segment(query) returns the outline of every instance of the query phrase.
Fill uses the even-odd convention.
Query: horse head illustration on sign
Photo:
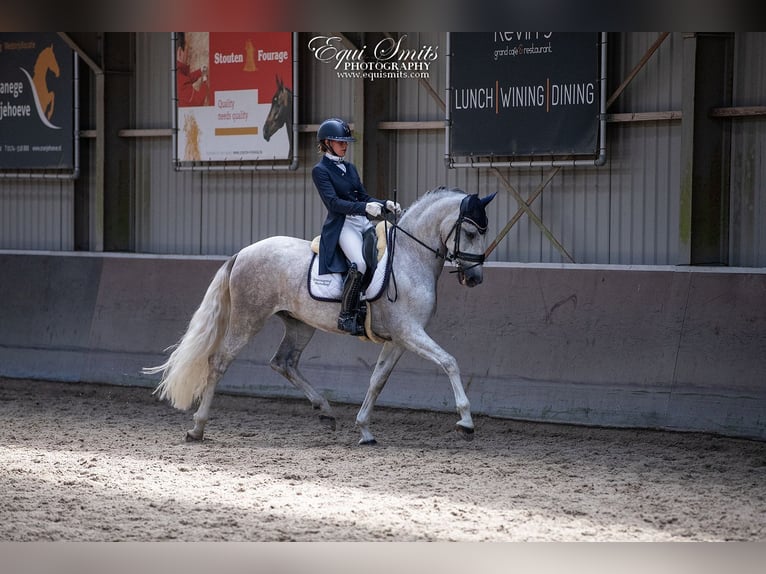
[[[34,68],[33,81],[42,112],[43,112],[49,121],[52,117],[54,110],[55,96],[54,92],[49,91],[47,83],[47,74],[50,70],[57,78],[60,76],[60,69],[53,50],[52,45],[41,51],[36,61]]]
[[[293,116],[292,112],[293,102],[293,93],[277,75],[276,80],[277,88],[272,99],[271,107],[263,127],[263,138],[268,142],[275,133],[284,126],[286,126],[289,144],[289,149],[288,158],[292,158],[293,150],[292,130],[293,126]]]
[[[60,69],[52,45],[43,49],[38,56],[34,64],[33,75],[23,68],[20,69],[26,76],[30,83],[34,96],[36,107],[39,117],[43,124],[52,129],[60,129],[60,127],[52,124],[51,120],[54,114],[55,92],[48,89],[48,72],[52,72],[57,79],[60,75]]]

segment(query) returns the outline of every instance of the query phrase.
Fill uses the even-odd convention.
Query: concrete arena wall
[[[462,288],[446,271],[439,282],[439,308],[428,332],[458,360],[473,412],[501,417],[576,424],[685,430],[766,439],[766,271],[753,269],[486,264],[484,285],[473,289]],[[0,253],[0,376],[154,386],[158,378],[143,375],[140,368],[164,362],[163,350],[178,340],[223,258]],[[332,401],[361,404],[379,346],[318,332],[304,353],[301,365],[305,375]],[[403,357],[379,399],[379,405],[452,411],[455,403],[448,380],[439,368],[408,353]],[[274,318],[237,359],[220,384],[220,390],[264,396],[303,396],[267,366],[282,334],[281,322]]]

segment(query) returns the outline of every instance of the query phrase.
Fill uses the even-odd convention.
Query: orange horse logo
[[[60,69],[51,45],[40,52],[35,64],[33,79],[41,109],[48,119],[51,119],[54,110],[55,94],[48,90],[47,81],[47,72],[51,70],[57,79],[60,75]]]
[[[48,89],[47,80],[48,72],[52,72],[57,79],[60,75],[60,68],[51,45],[40,52],[34,65],[33,76],[30,76],[28,72],[22,68],[21,69],[29,80],[34,94],[37,110],[41,120],[48,128],[61,129],[57,126],[53,125],[50,121],[54,113],[55,93]]]

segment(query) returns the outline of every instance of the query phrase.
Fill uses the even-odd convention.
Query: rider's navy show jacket
[[[345,273],[348,269],[348,262],[339,245],[340,234],[344,224],[346,215],[366,215],[365,204],[371,201],[384,203],[368,195],[355,166],[347,161],[343,163],[346,168],[345,174],[334,161],[325,156],[312,168],[312,179],[329,213],[322,227],[319,258],[319,273],[323,274],[332,272]]]

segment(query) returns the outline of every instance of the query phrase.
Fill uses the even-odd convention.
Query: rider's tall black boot
[[[341,305],[341,312],[338,318],[338,328],[355,336],[361,336],[365,334],[364,330],[363,319],[360,323],[359,317],[361,286],[363,274],[358,271],[356,264],[352,263],[350,267],[344,283]]]

